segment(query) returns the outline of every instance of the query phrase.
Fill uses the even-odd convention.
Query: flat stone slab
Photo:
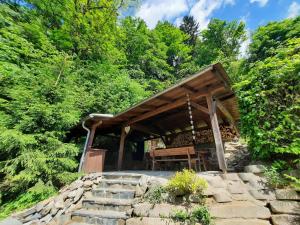
[[[240,180],[240,178],[237,173],[225,173],[227,174],[223,174],[221,175],[224,180],[241,181]]]
[[[250,173],[244,172],[246,173],[240,173],[238,174],[241,179],[241,180],[246,181],[244,182],[251,180],[249,179],[253,179],[256,175],[252,174],[254,173]]]
[[[152,217],[156,218],[164,217],[168,217],[176,210],[185,210],[185,207],[181,206],[176,206],[169,204],[164,203],[162,204],[155,204],[155,205],[148,203],[140,203],[135,205],[134,204],[133,214],[140,217]]]
[[[269,201],[277,199],[275,197],[275,196],[274,192],[270,191],[262,190],[249,190],[249,192],[255,199],[260,200],[267,200]]]
[[[169,219],[156,218],[146,217],[138,217],[136,218],[131,218],[127,220],[126,221],[126,225],[180,225],[179,221],[178,223],[177,221],[176,223]]]
[[[229,219],[233,218],[254,219],[268,219],[272,216],[268,208],[262,206],[254,205],[247,203],[242,202],[244,203],[234,203],[211,206],[210,209],[211,215],[216,218]]]
[[[218,192],[215,194],[213,196],[216,202],[221,203],[223,203],[232,202],[232,198],[230,194],[226,191],[222,191],[224,192]]]
[[[227,186],[228,191],[232,194],[240,194],[245,193],[246,189],[244,184],[243,182],[239,180],[240,181],[231,181],[231,180],[227,182],[228,184],[228,188]]]
[[[290,215],[284,214],[280,214],[282,215],[272,215],[272,221],[273,225],[299,225],[300,223],[300,216]]]
[[[246,183],[247,189],[250,190],[268,190],[269,188],[265,179],[257,176],[254,177],[247,182],[249,183]]]
[[[273,213],[280,214],[293,214],[300,215],[300,202],[294,201],[279,201],[278,200],[270,202],[271,209]]]
[[[275,191],[276,198],[279,200],[300,200],[300,193],[296,192],[295,190],[289,189],[279,189]]]
[[[238,218],[240,219],[220,219],[214,220],[215,223],[213,224],[218,225],[271,225],[269,221],[265,220],[251,219],[242,219]]]
[[[20,221],[14,218],[10,217],[2,221],[0,221],[0,225],[20,225],[24,224]]]
[[[214,188],[226,188],[226,184],[223,179],[219,176],[208,176],[205,178],[209,184],[210,185]]]
[[[250,165],[246,166],[244,170],[245,170],[245,172],[257,174],[263,173],[265,171],[265,167],[262,165]]]

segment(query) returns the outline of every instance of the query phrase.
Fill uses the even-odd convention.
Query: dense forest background
[[[243,137],[247,139],[253,158],[263,160],[276,159],[276,165],[283,169],[296,167],[300,157],[300,81],[300,17],[271,23],[258,28],[251,36],[251,42],[246,56],[241,58],[240,47],[247,37],[244,23],[239,21],[224,21],[213,18],[206,29],[200,31],[193,17],[185,17],[180,28],[161,20],[154,29],[149,29],[142,19],[129,17],[122,18],[119,12],[133,2],[120,0],[87,1],[83,0],[47,0],[7,1],[0,0],[0,206],[0,217],[5,216],[13,210],[28,206],[55,193],[58,188],[70,182],[78,176],[76,172],[85,136],[79,139],[72,137],[71,131],[83,117],[92,112],[111,113],[115,114],[139,101],[212,63],[222,62],[232,80],[232,85],[239,99],[241,118],[240,127]]]

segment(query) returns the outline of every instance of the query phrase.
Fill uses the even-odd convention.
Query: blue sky
[[[139,0],[141,1],[138,7],[132,8],[127,13],[144,19],[150,28],[153,28],[156,24],[158,20],[167,20],[177,25],[179,25],[183,16],[186,15],[193,15],[200,25],[200,29],[204,29],[212,18],[217,18],[227,20],[243,20],[246,24],[248,30],[251,31],[261,25],[263,25],[271,21],[281,20],[290,17],[294,17],[300,14],[300,0]]]

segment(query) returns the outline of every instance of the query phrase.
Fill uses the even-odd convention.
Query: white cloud
[[[143,2],[141,6],[138,10],[135,16],[139,17],[145,20],[145,21],[149,27],[150,28],[154,28],[158,21],[161,20],[169,20],[169,21],[181,16],[181,14],[188,12],[188,5],[186,0],[147,0]]]
[[[236,1],[232,0],[199,0],[198,2],[194,4],[190,11],[190,15],[192,15],[199,24],[200,29],[205,29],[207,26],[210,20],[210,18],[213,12],[218,9],[223,5],[228,5],[226,4],[234,5]]]
[[[254,3],[257,2],[258,3],[260,7],[264,7],[268,2],[268,0],[250,0],[250,3]]]
[[[149,28],[153,29],[159,20],[167,20],[173,22],[177,26],[179,26],[181,22],[184,15],[189,14],[193,16],[199,24],[201,29],[206,28],[209,22],[211,15],[214,11],[222,6],[227,5],[234,5],[236,0],[144,0],[140,7],[134,15],[143,19],[147,24]]]
[[[251,42],[251,34],[249,29],[247,29],[246,32],[247,39],[242,43],[241,44],[239,56],[239,58],[244,58],[248,56],[248,49]]]
[[[298,4],[298,3],[294,1],[295,2],[292,2],[288,9],[288,15],[287,17],[289,18],[293,18],[299,15],[300,15],[300,4]]]
[[[180,26],[183,20],[183,19],[182,15],[181,17],[177,17],[174,22],[174,25],[178,27]]]

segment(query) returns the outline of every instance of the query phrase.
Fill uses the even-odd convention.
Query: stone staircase
[[[72,212],[70,225],[98,224],[99,225],[124,225],[126,220],[131,216],[132,212],[132,205],[134,201],[135,196],[137,185],[138,187],[141,175],[121,173],[104,173],[102,179],[97,187],[92,189],[91,195],[85,198],[82,202],[82,209]]]

